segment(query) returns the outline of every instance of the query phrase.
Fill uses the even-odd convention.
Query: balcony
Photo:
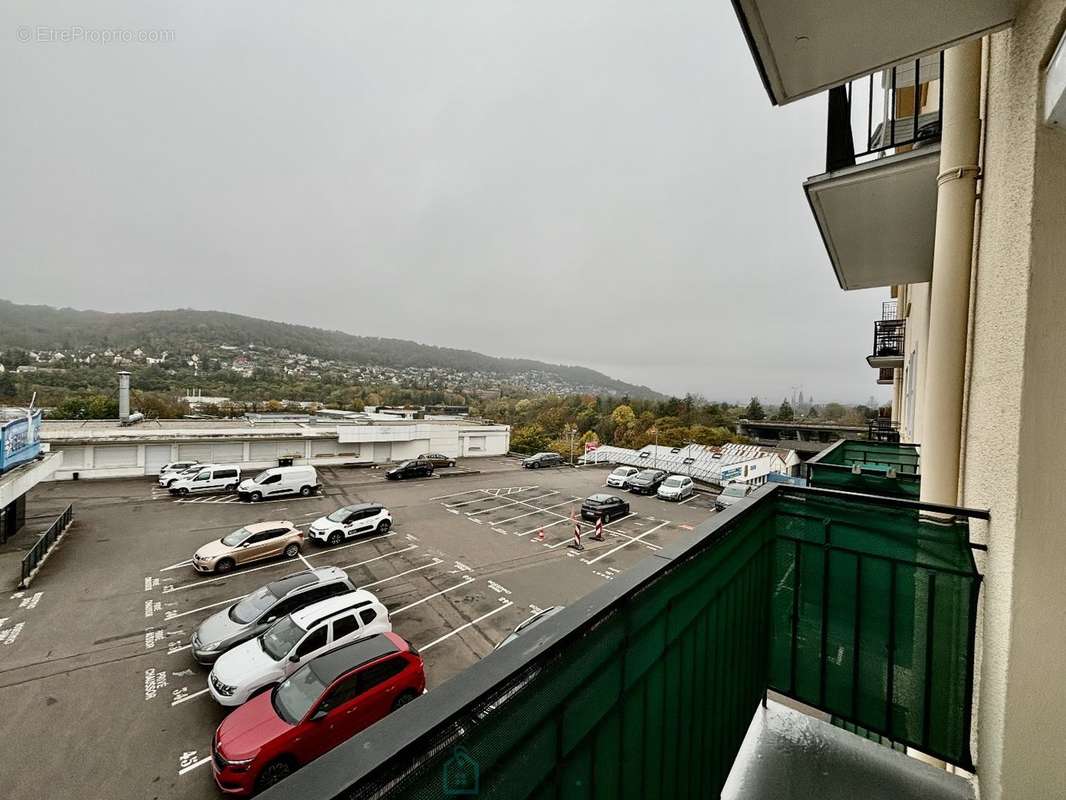
[[[931,275],[936,210],[942,99],[942,53],[923,57],[829,90],[826,172],[805,181],[804,188],[840,287],[849,290],[929,281]]]
[[[881,367],[878,376],[876,383],[880,385],[893,385],[895,381],[895,370],[889,366],[889,368]]]
[[[867,361],[870,366],[879,369],[892,368],[902,368],[904,363],[906,320],[902,319],[884,319],[875,321],[873,349],[871,355],[867,356]]]
[[[968,539],[968,518],[986,513],[825,490],[769,485],[699,527],[690,538],[656,553],[542,624],[537,635],[498,650],[263,793],[263,800],[296,799],[442,798],[462,793],[485,798],[718,797],[729,780],[742,798],[797,796],[774,791],[774,779],[788,763],[758,756],[759,742],[789,737],[799,772],[783,779],[790,787],[812,784],[811,797],[921,798],[925,800],[972,797],[967,781],[933,768],[839,728],[822,723],[816,736],[789,736],[788,712],[766,699],[769,693],[973,771],[970,748],[974,644],[980,578]],[[766,788],[752,795],[751,772],[767,777]],[[848,743],[871,756],[868,762],[854,758]],[[461,771],[463,792],[452,780]],[[844,747],[826,747],[827,736]],[[934,522],[925,510],[940,511]]]
[[[964,3],[931,3],[924,0],[897,0],[891,4],[869,0],[733,0],[734,8],[767,93],[774,105],[788,103],[900,62],[977,37],[1010,24],[1022,0],[970,0]]]
[[[917,444],[890,442],[841,440],[829,447],[807,462],[807,475],[811,486],[916,500],[920,497],[920,450]]]
[[[885,417],[879,417],[869,421],[867,428],[867,440],[873,442],[900,443],[899,423]]]

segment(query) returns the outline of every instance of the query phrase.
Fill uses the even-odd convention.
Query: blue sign
[[[780,473],[772,472],[767,475],[767,481],[771,483],[777,483],[795,486],[808,486],[807,478],[788,476]]]
[[[42,417],[41,411],[37,410],[15,418],[0,424],[0,473],[17,465],[36,458],[41,451],[40,432]]]
[[[742,467],[737,467],[735,468],[727,469],[722,471],[720,479],[723,483],[742,474]]]

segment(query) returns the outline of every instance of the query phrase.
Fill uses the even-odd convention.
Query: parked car
[[[274,690],[263,693],[227,716],[217,729],[212,744],[212,771],[218,787],[228,794],[245,797],[270,786],[425,692],[424,666],[420,655],[406,640],[394,633],[385,633],[337,648],[304,664]]]
[[[417,458],[403,462],[385,471],[385,478],[391,480],[395,480],[416,477],[432,477],[434,469],[433,464],[429,461],[421,458]]]
[[[692,479],[686,476],[680,475],[669,475],[657,489],[657,495],[660,499],[676,501],[680,501],[694,494],[694,485]]]
[[[417,457],[421,460],[428,460],[435,468],[448,467],[454,467],[456,464],[456,460],[440,453],[428,453]]]
[[[248,525],[238,529],[220,539],[212,541],[198,549],[192,558],[192,566],[199,572],[228,573],[237,566],[281,555],[287,558],[297,558],[303,542],[303,534],[289,521],[270,521]]]
[[[343,507],[328,515],[316,519],[309,528],[308,538],[332,545],[337,545],[344,539],[369,533],[384,534],[391,528],[392,519],[390,512],[379,503],[363,503]]]
[[[233,465],[207,464],[186,471],[168,486],[169,493],[184,497],[192,493],[198,494],[216,492],[231,492],[237,489],[241,479],[241,472],[240,467]]]
[[[597,493],[590,496],[583,501],[581,508],[581,514],[582,518],[595,521],[602,518],[605,524],[617,518],[624,517],[630,513],[630,506],[628,502],[617,496],[603,493]]]
[[[539,468],[562,466],[564,463],[562,456],[553,452],[541,452],[527,458],[522,461],[522,467],[533,469]]]
[[[750,485],[737,483],[728,483],[722,490],[715,500],[715,509],[720,511],[738,502],[749,495],[753,489]]]
[[[307,497],[321,490],[315,467],[299,466],[277,467],[265,470],[252,479],[241,482],[237,489],[240,498],[256,502],[265,498],[296,494]]]
[[[161,473],[158,482],[161,487],[169,489],[176,481],[182,478],[190,478],[195,477],[198,472],[209,465],[200,463],[197,463],[183,470]]]
[[[634,467],[624,466],[619,466],[610,473],[606,480],[606,485],[610,487],[627,489],[629,479],[638,474],[640,470]]]
[[[170,482],[175,479],[181,473],[193,467],[199,466],[200,462],[193,460],[189,461],[183,461],[173,462],[163,465],[160,469],[158,475],[159,481],[159,485],[165,488],[168,487]]]
[[[355,591],[356,587],[344,571],[336,567],[321,567],[291,575],[260,587],[229,607],[210,616],[199,625],[191,640],[191,650],[196,661],[205,665],[213,664],[223,653],[261,634],[278,619],[319,601]]]
[[[230,650],[217,659],[209,675],[208,686],[215,700],[225,706],[236,706],[242,704],[259,691],[279,683],[298,669],[301,662],[305,663],[323,653],[362,638],[391,631],[391,624],[386,607],[372,594],[364,589],[321,601],[279,619],[261,635]]]
[[[655,494],[660,486],[667,476],[666,471],[655,469],[646,469],[640,471],[634,476],[628,479],[628,489],[631,493],[640,494]]]
[[[499,649],[513,641],[564,609],[566,606],[554,606],[538,611],[517,625],[512,632],[496,645],[494,649]]]

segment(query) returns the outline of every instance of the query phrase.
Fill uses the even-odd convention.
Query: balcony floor
[[[770,700],[766,710],[759,707],[721,795],[722,800],[855,800],[974,800],[975,792],[969,781]]]

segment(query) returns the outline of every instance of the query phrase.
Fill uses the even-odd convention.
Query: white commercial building
[[[276,466],[280,459],[293,459],[293,463],[320,466],[383,464],[433,452],[456,458],[507,454],[509,450],[510,426],[465,421],[399,420],[383,424],[354,424],[341,421],[260,421],[240,420],[159,420],[124,426],[117,421],[44,421],[40,439],[54,452],[62,452],[62,467],[55,472],[55,479],[130,477],[155,474],[167,462],[182,460],[236,464],[247,470]]]
[[[762,485],[771,473],[790,475],[800,460],[794,451],[771,450],[758,446],[729,443],[719,447],[696,445],[677,447],[649,445],[639,450],[612,446],[602,446],[580,458],[580,463],[613,463],[649,469],[658,469],[691,477],[695,480],[717,485],[735,482]]]

